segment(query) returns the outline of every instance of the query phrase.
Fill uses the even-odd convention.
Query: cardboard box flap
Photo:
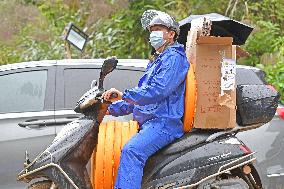
[[[212,44],[217,45],[232,45],[233,39],[232,37],[222,37],[206,36],[202,36],[197,39],[197,44],[200,45],[204,44],[208,45]]]

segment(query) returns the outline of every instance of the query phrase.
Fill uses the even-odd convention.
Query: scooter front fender
[[[65,126],[59,133],[48,148],[42,153],[19,174],[18,180],[29,181],[35,178],[44,177],[55,182],[60,188],[72,189],[74,188],[87,189],[92,188],[91,184],[86,168],[86,166],[97,143],[99,126],[99,122],[84,117],[70,123]]]

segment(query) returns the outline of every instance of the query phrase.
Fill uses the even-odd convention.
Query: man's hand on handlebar
[[[112,88],[106,91],[102,94],[102,99],[104,99],[106,101],[114,102],[122,99],[122,97],[123,93],[118,90],[114,88]]]

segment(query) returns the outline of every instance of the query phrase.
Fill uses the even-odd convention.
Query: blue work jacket
[[[157,122],[157,126],[160,122],[164,122],[168,127],[167,131],[170,133],[174,132],[175,128],[182,129],[182,124],[181,119],[184,113],[184,103],[185,79],[189,68],[189,64],[182,44],[175,43],[167,47],[153,62],[149,62],[145,72],[139,81],[138,86],[124,91],[122,99],[111,104],[108,109],[111,115],[116,116],[126,115],[132,113],[134,120],[138,121],[139,125],[143,130],[143,124],[148,121],[154,121],[153,123]]]

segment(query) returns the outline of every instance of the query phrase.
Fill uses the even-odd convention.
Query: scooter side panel
[[[174,154],[165,155],[165,152],[160,151],[148,160],[146,166],[144,170],[143,183],[143,188],[152,188],[169,184],[173,186],[180,186],[194,183],[208,176],[218,172],[220,167],[235,159],[240,157],[244,155],[244,152],[240,149],[239,145],[234,145],[230,144],[222,143],[222,140],[209,143],[203,143],[190,149],[186,149],[182,151],[178,151]]]
[[[42,154],[38,156],[36,161],[30,169],[34,169],[41,166],[46,164],[49,162],[57,163],[58,162],[66,155],[68,150],[74,149],[77,143],[84,138],[84,137],[92,128],[94,124],[95,124],[93,120],[83,118],[80,119],[72,122],[66,125],[61,131],[55,138],[51,144]]]

